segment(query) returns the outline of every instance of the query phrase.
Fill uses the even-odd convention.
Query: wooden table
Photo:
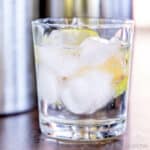
[[[38,117],[37,110],[23,114],[17,115],[16,116],[2,117],[0,119],[0,150],[150,150],[150,29],[139,29],[136,33],[135,43],[134,64],[132,76],[132,87],[131,92],[129,114],[128,125],[128,129],[125,135],[118,140],[105,145],[77,145],[73,144],[67,145],[57,143],[59,142],[45,141],[40,133],[38,123]]]

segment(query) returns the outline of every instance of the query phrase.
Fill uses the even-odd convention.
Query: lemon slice
[[[99,36],[97,32],[91,29],[77,28],[67,28],[59,30],[63,33],[64,37],[65,38],[67,43],[73,45],[78,45],[82,43],[86,38],[96,36],[96,37]]]
[[[128,76],[124,77],[124,79],[119,82],[119,83],[115,85],[115,89],[116,93],[115,97],[117,97],[122,94],[123,94],[123,92],[127,89],[128,77],[126,77]]]
[[[122,65],[121,60],[120,58],[116,56],[114,56],[110,57],[104,64],[98,66],[98,68],[102,71],[106,72],[113,75],[113,79],[112,83],[114,87],[116,95],[115,93],[115,97],[119,96],[120,95],[125,91],[127,87],[127,83],[128,79],[126,75],[125,74],[124,70],[124,66]]]
[[[111,57],[105,62],[104,63],[104,64],[98,66],[100,70],[107,72],[113,75],[114,78],[113,79],[114,81],[119,80],[121,80],[119,79],[123,76],[124,72],[123,67],[121,63],[121,60],[117,57],[113,56]]]

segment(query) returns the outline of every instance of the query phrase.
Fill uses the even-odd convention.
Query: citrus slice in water
[[[116,56],[113,56],[111,57],[103,64],[99,66],[98,66],[100,70],[101,70],[108,73],[113,75],[113,79],[112,83],[114,87],[116,92],[115,97],[119,96],[120,95],[125,91],[127,87],[127,83],[128,79],[124,72],[124,67],[126,66],[123,66],[120,58]]]
[[[95,36],[97,37],[99,36],[97,32],[91,29],[81,28],[68,28],[60,30],[64,35],[64,38],[68,39],[68,43],[70,43],[74,45],[78,45],[82,43],[86,38]]]

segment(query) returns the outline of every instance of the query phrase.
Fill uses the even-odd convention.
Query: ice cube
[[[94,70],[90,72],[85,74],[85,75],[75,78],[67,82],[62,89],[61,98],[66,108],[73,113],[78,114],[91,114],[95,112],[99,109],[103,107],[113,98],[114,94],[115,93],[111,83],[112,79],[112,77],[111,75],[98,71]]]
[[[62,76],[68,76],[72,74],[78,69],[80,65],[79,58],[78,56],[75,56],[71,54],[66,53],[66,49],[61,48],[59,49],[56,47],[50,45],[48,48],[48,46],[46,47],[47,46],[42,46],[38,48],[39,54],[38,53],[39,57],[40,64],[42,64],[48,67],[49,67],[50,70],[54,71],[57,75]]]
[[[56,45],[60,47],[67,48],[74,48],[79,46],[83,40],[84,40],[89,37],[98,37],[98,33],[93,30],[85,28],[81,29],[80,27],[80,29],[74,28],[63,28],[65,29],[53,30],[49,36],[47,36],[47,40],[45,37],[46,40],[44,40],[49,42],[45,42],[53,45]]]
[[[49,35],[45,41],[48,41],[45,43],[48,43],[55,46],[63,48],[73,48],[77,46],[78,46],[76,42],[78,40],[76,36],[77,36],[75,33],[75,35],[69,32],[65,32],[65,30],[53,30],[50,35]]]
[[[105,61],[119,50],[119,46],[121,46],[114,40],[109,40],[98,37],[90,37],[88,38],[84,41],[82,43],[80,47],[81,49],[81,60],[82,60],[84,64],[89,64],[93,65],[100,64],[104,63]]]
[[[41,64],[45,66],[49,67],[50,70],[56,70],[60,69],[61,62],[61,58],[62,59],[60,54],[62,53],[55,47],[51,45],[47,46],[42,46],[38,48],[38,53],[40,65]]]
[[[62,36],[63,36],[61,32],[61,30],[53,30],[49,35],[45,34],[44,36],[43,34],[41,45],[44,46],[49,46],[49,45],[57,47],[62,47],[62,45],[64,45]]]
[[[56,80],[56,75],[53,73],[47,68],[43,66],[40,66],[38,70],[38,87],[39,97],[40,97],[46,101],[51,104],[56,102],[59,98],[59,87],[57,79]]]
[[[65,39],[64,41],[65,37],[65,36],[63,32],[60,31],[62,30],[53,30],[50,35],[49,38],[51,42],[52,45],[63,47],[64,45]]]
[[[66,76],[66,77],[71,75],[79,69],[80,65],[80,61],[78,55],[77,57],[75,56],[67,55],[63,55],[62,58],[61,62],[61,66],[59,70],[58,69],[58,74],[61,76]]]

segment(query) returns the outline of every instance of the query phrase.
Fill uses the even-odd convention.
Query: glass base
[[[40,127],[43,134],[47,136],[46,137],[50,138],[64,141],[79,142],[94,142],[106,140],[115,139],[118,137],[123,134],[126,128],[126,123],[125,118],[121,118],[105,120],[97,121],[91,120],[83,121],[69,122],[62,123],[64,122],[57,122],[51,119],[49,122],[45,120],[44,121],[43,118],[40,121]]]

